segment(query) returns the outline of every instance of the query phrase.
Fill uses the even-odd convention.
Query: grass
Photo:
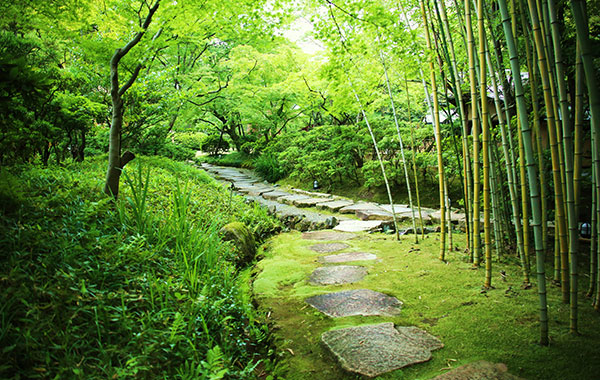
[[[247,205],[196,168],[161,158],[139,157],[124,170],[119,201],[115,204],[102,194],[106,157],[100,157],[64,167],[46,167],[26,166],[3,168],[0,177],[0,378],[71,378],[94,379],[119,378],[166,378],[185,379],[258,378],[257,366],[267,368],[268,332],[240,284],[246,280],[231,263],[236,252],[231,245],[221,241],[217,231],[226,223],[237,220],[250,226],[257,237],[264,238],[280,227],[261,209]]]
[[[342,371],[320,342],[320,335],[329,329],[391,321],[398,325],[415,325],[440,338],[446,347],[435,352],[429,362],[405,368],[379,377],[383,379],[428,379],[445,372],[448,368],[483,359],[507,364],[511,373],[529,379],[594,379],[600,372],[600,351],[596,348],[600,337],[600,320],[585,297],[580,297],[580,337],[568,334],[569,306],[561,303],[559,288],[548,286],[551,344],[547,347],[538,346],[538,301],[536,288],[525,290],[521,288],[521,278],[515,261],[494,263],[493,290],[483,291],[484,270],[474,270],[460,251],[449,253],[447,264],[436,259],[439,243],[435,233],[416,246],[408,236],[398,243],[392,236],[380,234],[365,234],[346,242],[352,246],[345,251],[365,251],[377,254],[379,261],[354,263],[368,267],[369,274],[359,283],[341,286],[311,286],[307,281],[309,274],[320,265],[316,261],[317,254],[308,248],[318,241],[303,240],[298,232],[278,236],[267,243],[264,253],[265,257],[259,264],[253,290],[262,308],[270,313],[280,360],[278,371],[285,379],[353,379],[358,377]],[[341,289],[373,289],[396,297],[404,303],[401,314],[394,317],[361,317],[329,318],[304,303],[304,298]],[[464,235],[455,235],[456,244],[464,247]],[[499,272],[506,272],[505,282]],[[586,289],[583,278],[580,289]]]

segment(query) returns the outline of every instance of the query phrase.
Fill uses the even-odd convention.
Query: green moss
[[[237,266],[245,266],[253,260],[256,254],[256,243],[251,231],[241,222],[231,222],[221,228],[220,233],[222,234],[224,241],[230,241],[234,244],[236,253],[235,262]]]
[[[300,233],[291,232],[269,240],[264,259],[258,263],[259,273],[254,283],[254,292],[262,308],[271,312],[271,318],[277,327],[274,333],[277,342],[281,371],[286,379],[355,379],[354,375],[343,372],[320,342],[320,335],[329,329],[391,321],[398,325],[415,325],[439,337],[446,347],[435,352],[431,361],[380,376],[381,379],[428,379],[439,375],[441,369],[483,359],[507,364],[511,373],[529,379],[593,379],[600,371],[597,348],[600,337],[600,322],[585,298],[581,296],[580,311],[581,337],[568,335],[568,305],[561,304],[559,289],[548,287],[551,345],[545,348],[538,345],[538,299],[536,287],[526,290],[521,289],[520,269],[512,263],[494,261],[493,290],[483,291],[484,269],[472,269],[463,252],[465,235],[454,234],[456,250],[448,253],[446,263],[437,260],[439,245],[438,234],[432,234],[416,246],[411,236],[395,241],[394,236],[379,234],[359,234],[356,239],[344,242],[352,246],[341,252],[360,251],[375,253],[379,260],[355,262],[368,268],[368,275],[358,283],[340,286],[312,286],[306,281],[311,272],[321,265],[317,260],[319,254],[308,249],[317,241],[302,240]],[[304,298],[323,293],[358,288],[373,289],[396,297],[404,303],[401,315],[393,317],[363,317],[329,318],[306,304]],[[499,275],[499,270],[506,271],[506,282]]]

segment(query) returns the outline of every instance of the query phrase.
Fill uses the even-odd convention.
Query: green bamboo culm
[[[491,288],[492,269],[492,265],[491,261],[492,257],[491,234],[490,215],[490,175],[489,142],[490,136],[488,118],[487,84],[486,75],[486,51],[485,34],[483,10],[483,0],[477,0],[478,14],[479,57],[480,61],[480,88],[482,136],[483,174],[484,231],[485,255],[485,277],[484,288]]]
[[[562,180],[557,135],[556,137],[555,110],[553,105],[551,83],[552,81],[548,72],[547,56],[540,23],[537,11],[535,0],[528,0],[530,15],[538,60],[538,65],[542,81],[542,85],[548,126],[548,132],[551,150],[552,167],[554,186],[554,192],[555,208],[560,245],[561,261],[561,284],[562,288],[563,302],[569,303],[569,287],[570,289],[568,270],[568,252],[562,188]]]
[[[444,192],[444,175],[442,149],[441,132],[439,112],[439,104],[435,71],[432,57],[429,54],[429,66],[431,74],[431,82],[434,107],[434,127],[437,153],[438,169],[439,190],[440,208],[440,225],[441,229],[440,236],[440,252],[439,259],[445,262],[446,236],[445,195]],[[428,23],[425,7],[423,1],[421,0],[420,5],[425,31],[428,51],[432,51],[432,46]]]
[[[408,171],[404,151],[403,141],[401,135],[395,105],[393,98],[390,82],[387,69],[382,51],[379,51],[380,58],[384,71],[388,93],[392,110],[400,148],[402,163],[403,168],[405,176],[405,183],[406,183],[409,201],[409,206],[411,210],[412,221],[413,231],[415,238],[415,243],[418,243],[418,236],[416,226],[416,222],[415,211],[413,205],[412,195]]]
[[[554,0],[548,0],[548,6],[549,16],[551,24],[555,64],[559,94],[563,139],[566,191],[566,203],[568,227],[570,267],[570,286],[571,332],[577,333],[577,282],[578,274],[577,270],[578,235],[578,223],[575,208],[574,178],[573,126],[571,122],[565,75],[560,44],[560,35],[559,28]]]
[[[479,142],[479,136],[480,132],[477,105],[477,98],[475,62],[474,40],[471,16],[471,9],[469,0],[464,0],[465,14],[465,22],[467,30],[467,47],[469,66],[469,76],[471,100],[471,115],[472,125],[473,147],[473,206],[472,221],[473,231],[472,256],[474,265],[478,267],[481,255],[480,250],[480,187]]]
[[[589,40],[589,31],[585,9],[585,2],[578,0],[570,0],[571,8],[575,22],[577,37],[581,51],[581,56],[587,84],[588,96],[591,113],[592,132],[596,137],[600,136],[600,93],[596,81],[593,59],[591,52],[592,47]],[[593,146],[596,159],[593,165],[594,174],[596,175],[596,182],[600,177],[600,162],[598,162],[600,144],[596,143]],[[596,308],[598,308],[598,302],[596,302]]]
[[[527,112],[520,73],[520,67],[517,49],[515,43],[510,21],[511,20],[506,2],[506,0],[499,0],[498,3],[500,7],[503,28],[506,40],[510,58],[511,72],[514,80],[515,88],[515,94],[517,105],[517,110],[522,127],[522,134],[527,163],[528,180],[530,188],[530,199],[533,217],[533,226],[536,256],[537,283],[539,300],[540,326],[540,345],[549,345],[548,332],[548,319],[546,285],[543,243],[542,238],[540,196],[538,179],[536,169],[536,164],[533,152],[531,130],[527,118]]]

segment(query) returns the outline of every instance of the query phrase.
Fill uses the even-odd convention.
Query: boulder
[[[220,231],[223,240],[232,242],[235,248],[236,257],[234,261],[237,267],[243,267],[249,264],[254,258],[256,254],[256,243],[252,233],[242,222],[233,222],[224,226]]]

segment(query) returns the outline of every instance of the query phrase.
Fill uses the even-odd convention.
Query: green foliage
[[[261,175],[266,181],[271,182],[276,182],[284,178],[286,174],[281,166],[278,158],[275,154],[265,153],[257,157],[254,161],[254,167],[257,173]]]
[[[209,135],[203,140],[201,148],[203,152],[209,153],[212,155],[217,155],[221,151],[227,151],[229,148],[229,144],[222,136],[216,135]]]
[[[236,220],[258,226],[263,237],[278,226],[270,217],[246,205],[236,196],[231,201],[227,191],[197,169],[165,159],[137,157],[139,163],[125,170],[121,200],[115,205],[101,193],[105,157],[63,167],[9,167],[0,172],[1,227],[0,296],[0,377],[5,378],[123,378],[128,377],[151,378],[252,378],[257,361],[263,357],[267,335],[247,297],[238,291],[236,270],[229,261],[232,256],[231,246],[222,242],[217,232],[225,223]]]
[[[202,150],[202,145],[204,141],[207,137],[207,135],[201,132],[176,132],[172,134],[172,139],[174,143],[183,147],[191,150],[196,151]]]
[[[283,148],[279,157],[280,164],[285,172],[290,173],[291,178],[312,183],[315,179],[324,186],[331,186],[335,184],[342,184],[349,180],[356,185],[360,185],[359,171],[364,162],[365,154],[369,149],[368,140],[356,131],[355,126],[338,126],[326,125],[313,128],[308,131],[301,131],[288,136],[279,143]],[[272,150],[279,150],[275,146]]]

